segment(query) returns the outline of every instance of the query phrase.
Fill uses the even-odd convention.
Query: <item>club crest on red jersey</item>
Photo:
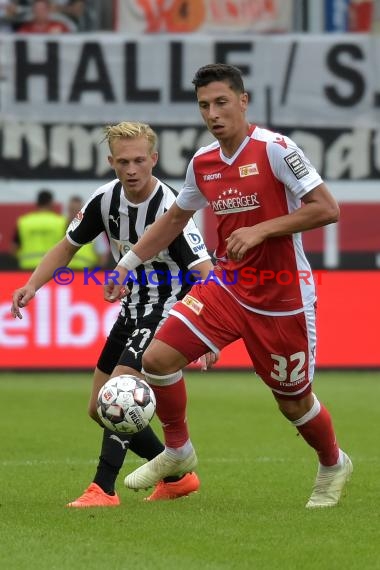
[[[258,175],[259,173],[258,167],[256,163],[252,163],[252,164],[245,165],[243,166],[239,166],[239,173],[241,178],[244,177],[249,176]]]
[[[196,314],[199,315],[202,310],[204,305],[199,300],[188,294],[180,301]]]

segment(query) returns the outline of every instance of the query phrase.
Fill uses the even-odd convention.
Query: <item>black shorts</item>
[[[162,317],[149,317],[138,319],[125,318],[119,315],[110,332],[97,363],[97,367],[103,372],[110,375],[117,364],[130,367],[138,371],[142,370],[142,355],[152,339],[159,325],[163,321]]]

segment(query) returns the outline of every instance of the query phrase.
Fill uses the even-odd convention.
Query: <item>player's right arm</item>
[[[144,234],[137,243],[124,257],[120,259],[115,269],[118,277],[118,284],[112,281],[107,284],[104,288],[104,299],[112,303],[120,297],[120,291],[123,282],[129,271],[133,271],[136,267],[147,260],[151,259],[161,251],[167,248],[172,241],[182,232],[188,222],[195,212],[192,210],[184,210],[178,206],[176,201],[164,215],[155,221]]]
[[[24,286],[15,290],[13,294],[13,299],[11,308],[11,312],[14,318],[18,318],[22,319],[20,308],[25,307],[35,295],[36,291],[51,279],[56,269],[60,267],[66,267],[80,247],[71,244],[65,236],[61,241],[48,252],[45,255]]]

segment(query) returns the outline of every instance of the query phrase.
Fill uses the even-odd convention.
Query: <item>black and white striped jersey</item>
[[[117,179],[100,187],[95,191],[68,228],[66,236],[73,245],[80,246],[91,241],[103,231],[107,234],[114,259],[117,263],[132,247],[154,221],[165,213],[175,201],[177,192],[158,179],[154,190],[144,202],[137,204],[129,202],[125,196],[121,183]],[[210,258],[202,237],[194,221],[190,220],[181,234],[163,251],[155,257],[136,268],[128,277],[128,286],[132,293],[122,301],[122,314],[134,319],[145,317],[149,315],[166,317],[173,303],[184,296],[190,288],[192,280],[189,272],[199,263]]]

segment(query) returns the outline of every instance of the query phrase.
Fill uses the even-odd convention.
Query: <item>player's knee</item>
[[[182,371],[178,371],[173,373],[163,375],[161,374],[159,375],[151,373],[146,373],[145,377],[148,383],[152,386],[165,386],[179,382],[183,378]]]
[[[165,343],[159,342],[154,342],[154,340],[144,353],[142,359],[142,367],[145,373],[151,374],[159,376],[164,376],[176,373],[184,368],[188,363],[187,359],[182,354]]]
[[[149,350],[149,347],[143,355],[142,360],[142,365],[143,369],[146,373],[155,374],[166,374],[165,365],[162,356],[158,351],[154,350]]]
[[[291,397],[284,399],[276,398],[278,406],[283,415],[288,419],[292,421],[297,419],[303,416],[309,412],[313,405],[314,401],[312,393],[308,393],[305,397],[292,399]]]

